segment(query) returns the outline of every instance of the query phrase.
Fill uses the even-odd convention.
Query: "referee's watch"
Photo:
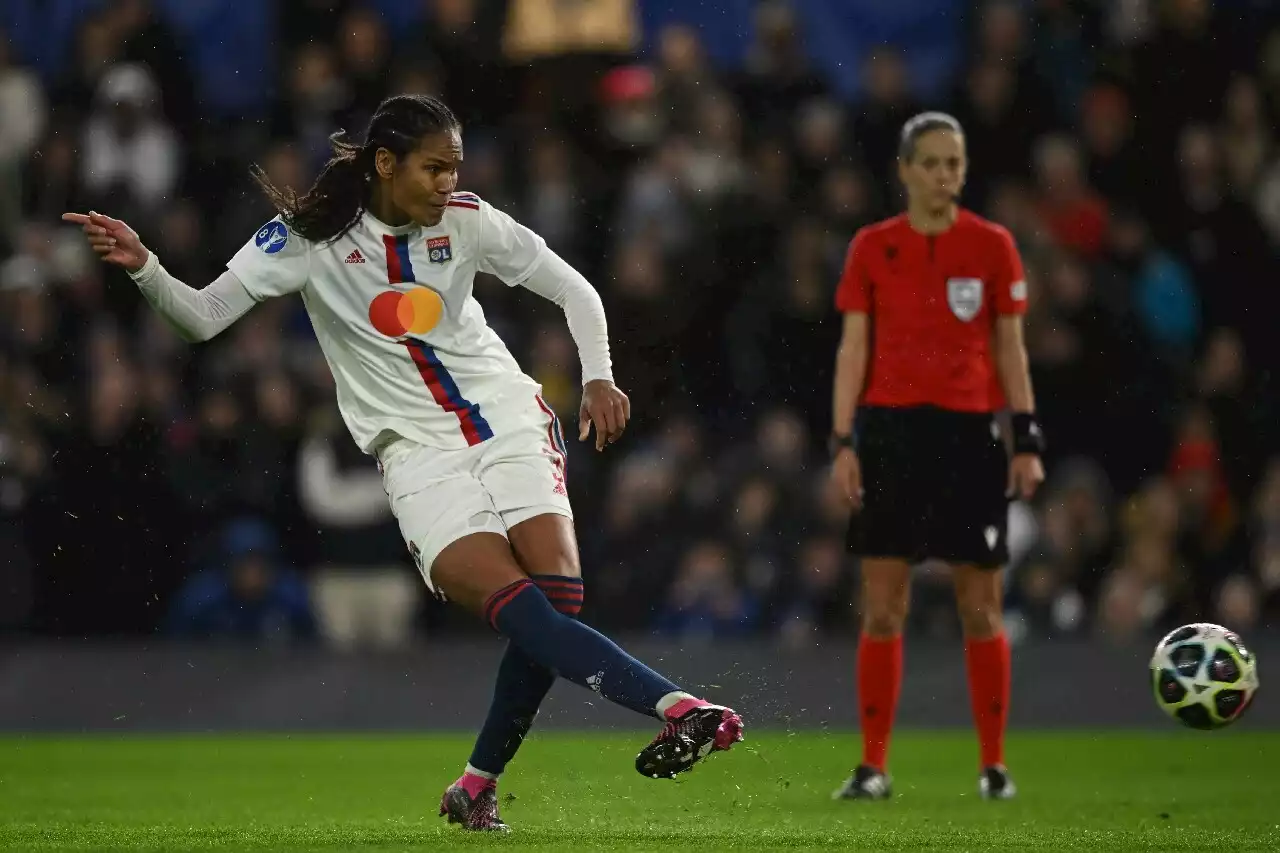
[[[853,450],[856,449],[853,434],[844,435],[833,432],[829,437],[828,442],[828,447],[829,453],[832,458],[839,454],[840,450],[846,448]]]

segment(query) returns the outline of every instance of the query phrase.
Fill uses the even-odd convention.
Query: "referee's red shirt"
[[[862,405],[891,407],[927,405],[963,412],[993,412],[1005,406],[992,352],[996,317],[1025,313],[1027,290],[1021,258],[1007,229],[962,209],[954,226],[937,236],[925,236],[912,229],[905,214],[860,229],[850,243],[836,297],[837,308],[844,313],[861,312],[869,315],[869,361]]]

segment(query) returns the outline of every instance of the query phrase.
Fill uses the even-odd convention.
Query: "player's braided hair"
[[[375,172],[375,154],[379,148],[386,148],[399,158],[413,150],[425,135],[459,128],[459,121],[441,100],[428,95],[404,94],[385,99],[370,120],[363,145],[348,141],[344,130],[334,133],[330,138],[334,153],[322,169],[309,190],[301,195],[292,189],[275,187],[260,167],[253,165],[251,173],[289,227],[303,238],[317,242],[331,242],[346,234],[358,221],[369,203]]]
[[[946,113],[934,111],[919,113],[907,121],[901,131],[898,153],[899,159],[909,163],[914,158],[917,141],[923,136],[933,131],[944,130],[963,136],[962,126],[957,119]]]

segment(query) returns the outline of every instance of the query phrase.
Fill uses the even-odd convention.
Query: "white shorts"
[[[437,450],[401,438],[377,452],[385,489],[404,538],[429,589],[439,595],[431,580],[431,566],[449,544],[469,534],[488,532],[506,536],[508,530],[523,521],[548,512],[573,518],[565,480],[566,451],[558,419],[549,412],[543,427],[533,425],[497,435],[477,445],[463,449]]]

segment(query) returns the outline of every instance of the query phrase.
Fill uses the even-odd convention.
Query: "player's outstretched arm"
[[[196,290],[170,275],[159,263],[158,258],[142,244],[137,234],[126,223],[96,212],[63,214],[62,220],[81,226],[93,250],[106,262],[124,269],[135,282],[146,299],[170,324],[185,341],[194,342],[209,340],[231,325],[257,304],[234,273],[226,272],[205,289]]]

